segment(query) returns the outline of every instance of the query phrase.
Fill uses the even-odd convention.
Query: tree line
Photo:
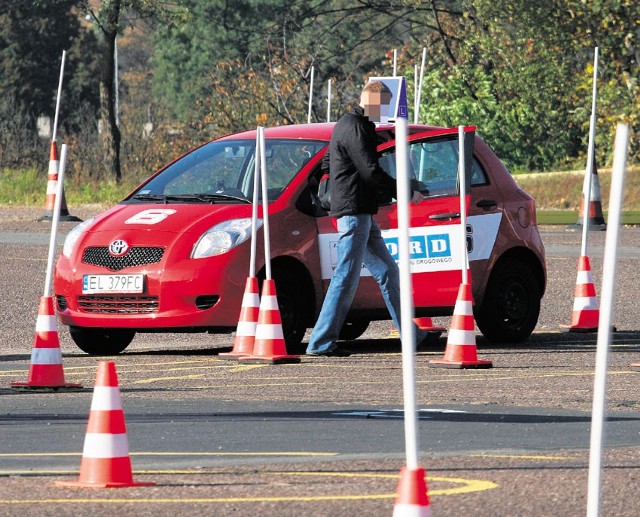
[[[157,3],[146,0],[0,0],[0,169],[40,165],[42,145],[35,136],[38,117],[45,115],[53,119],[61,51],[69,51],[59,132],[83,155],[71,172],[86,179],[141,177],[201,141],[255,126],[306,123],[313,69],[314,90],[311,118],[314,122],[327,120],[327,84],[332,81],[331,117],[333,121],[353,103],[369,75],[391,75],[394,61],[399,75],[407,76],[410,102],[424,51],[424,75],[419,118],[421,123],[450,126],[472,123],[511,169],[529,171],[584,167],[590,118],[594,47],[599,47],[596,159],[600,167],[610,163],[616,122],[626,122],[637,136],[640,125],[640,3],[633,0],[399,0],[165,0]],[[631,138],[630,162],[640,162],[640,138]]]

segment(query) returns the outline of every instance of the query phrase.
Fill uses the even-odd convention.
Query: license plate
[[[142,293],[144,290],[144,274],[126,274],[124,275],[116,274],[110,275],[83,275],[83,283],[82,294],[110,293]]]

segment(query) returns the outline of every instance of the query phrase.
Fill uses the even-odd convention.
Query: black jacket
[[[376,148],[377,140],[375,125],[364,114],[364,110],[358,106],[351,112],[342,116],[336,124],[333,130],[327,153],[324,158],[322,168],[326,171],[328,165],[330,175],[331,209],[329,214],[334,217],[359,214],[375,214],[378,210],[378,205],[381,198],[395,197],[396,187],[395,180],[391,177],[379,166]]]

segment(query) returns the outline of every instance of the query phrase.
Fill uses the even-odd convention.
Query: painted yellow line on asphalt
[[[313,457],[332,456],[336,456],[340,453],[330,452],[298,452],[294,451],[274,452],[174,452],[170,452],[164,451],[162,452],[131,452],[130,456],[229,456],[248,457],[259,456],[276,457],[280,456],[289,457],[304,457],[309,456]],[[0,458],[5,457],[51,457],[80,456],[82,453],[70,452],[51,452],[47,453],[0,453]]]
[[[205,377],[205,374],[192,374],[194,375],[176,376],[170,376],[162,377],[150,378],[134,381],[130,381],[127,383],[133,385],[142,384],[150,384],[163,381],[176,380],[188,380],[201,379]]]
[[[385,493],[381,494],[327,495],[319,496],[282,496],[260,497],[230,497],[208,498],[183,498],[97,499],[88,498],[68,499],[12,499],[0,500],[0,504],[73,504],[92,503],[125,504],[161,504],[232,503],[279,502],[302,502],[392,499],[397,497],[397,493]],[[461,485],[446,489],[429,490],[429,497],[438,496],[464,494],[489,490],[499,487],[496,483],[486,480],[427,476],[427,483],[439,482]],[[349,473],[307,472],[265,472],[253,474],[270,476],[319,477],[370,478],[381,478],[397,480],[398,474]],[[190,474],[195,472],[183,471],[168,471],[172,474],[179,472]],[[154,473],[154,471],[146,471],[146,473]]]
[[[576,459],[568,456],[559,456],[537,455],[523,455],[491,454],[470,454],[469,457],[488,458],[498,458],[521,459],[543,460],[554,461],[568,461]]]

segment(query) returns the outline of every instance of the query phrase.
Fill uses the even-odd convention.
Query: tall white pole
[[[327,101],[327,122],[331,122],[331,107],[332,87],[332,80],[330,79],[328,80]]]
[[[57,95],[55,114],[54,119],[52,135],[52,140],[55,141],[57,140],[57,132],[59,115],[61,100],[61,95],[63,80],[64,71],[66,56],[66,52],[67,51],[63,50],[59,77],[59,81]]]
[[[263,216],[265,260],[265,265],[266,279],[271,280],[270,247],[270,234],[269,227],[268,204],[269,204],[268,197],[267,172],[266,165],[266,154],[265,133],[263,127],[259,127],[258,130],[260,150],[261,175],[262,185]]]
[[[601,467],[607,375],[608,354],[611,340],[611,326],[615,286],[618,237],[623,196],[623,186],[626,167],[628,138],[628,126],[619,123],[617,127],[612,171],[611,190],[609,204],[609,222],[606,234],[603,268],[602,301],[599,316],[593,401],[588,484],[587,517],[597,517],[600,512]]]
[[[408,134],[407,119],[399,116],[396,121],[396,158],[397,180],[397,197],[400,281],[401,303],[401,330],[404,408],[405,440],[407,468],[413,470],[418,469],[418,444],[416,398],[415,359],[416,346],[413,319],[413,308],[409,245],[409,226],[410,222],[409,213],[410,193],[408,158],[408,146],[407,142]]]
[[[311,66],[310,79],[309,97],[308,106],[308,116],[307,123],[311,123],[312,105],[313,98],[314,76],[314,66]]]
[[[254,174],[253,197],[252,211],[251,234],[250,270],[249,276],[253,278],[256,274],[257,237],[257,221],[259,198],[259,190],[261,166],[261,161],[260,140],[259,135],[260,127],[258,127],[256,131],[256,138],[254,164]]]
[[[68,144],[63,144],[61,148],[61,155],[58,173],[57,188],[53,211],[49,247],[46,275],[43,295],[48,298],[52,293],[52,288],[51,284],[56,252],[56,244],[58,224],[60,215],[60,211],[62,199],[64,175],[66,166],[67,152]]]
[[[462,268],[462,284],[468,283],[468,257],[466,237],[466,170],[465,143],[465,139],[464,126],[458,126],[459,148],[459,171],[460,197],[460,214],[461,236],[461,249],[463,261]]]
[[[588,147],[587,164],[583,186],[584,196],[581,256],[587,256],[590,206],[590,199],[591,195],[593,167],[595,150],[596,114],[597,84],[598,56],[598,47],[595,46],[593,72],[592,97],[592,103]]]
[[[426,57],[426,48],[423,49],[420,72],[420,77],[418,86],[418,90],[417,114],[417,119],[416,124],[420,123],[419,122],[419,113],[421,102],[421,98],[423,87],[424,72]]]
[[[116,126],[120,127],[119,126],[119,78],[118,51],[117,36],[114,40],[114,100],[115,118]]]
[[[418,118],[419,102],[418,95],[419,97],[418,90],[419,79],[418,72],[418,66],[416,63],[414,66],[414,124],[418,124]]]
[[[397,49],[394,49],[393,52],[393,77],[396,77],[397,75]]]

